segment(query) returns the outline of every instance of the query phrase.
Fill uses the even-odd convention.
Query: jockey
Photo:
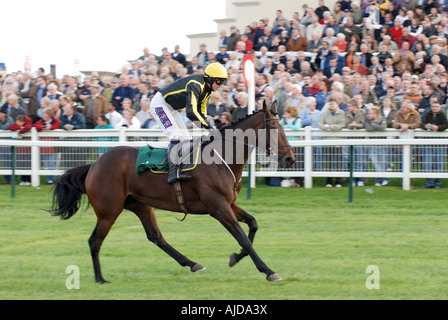
[[[207,119],[207,107],[208,101],[212,92],[218,90],[228,78],[227,71],[223,65],[219,63],[211,63],[206,68],[203,74],[197,74],[182,78],[170,84],[158,91],[152,100],[150,110],[156,121],[166,136],[171,140],[168,149],[168,163],[169,167],[168,182],[170,184],[180,180],[186,180],[192,177],[180,173],[180,154],[179,150],[184,141],[190,141],[192,138],[178,110],[186,108],[186,114],[189,119],[194,122],[199,123],[201,127],[209,130],[213,130]],[[178,144],[178,148],[173,148]]]

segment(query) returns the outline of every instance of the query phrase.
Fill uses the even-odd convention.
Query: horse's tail
[[[79,210],[81,203],[82,195],[86,193],[85,182],[86,177],[91,165],[85,165],[67,170],[57,181],[53,189],[53,198],[52,209],[48,211],[55,216],[59,216],[62,220],[66,220],[70,218]]]

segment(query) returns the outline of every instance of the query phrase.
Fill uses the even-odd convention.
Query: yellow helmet
[[[222,79],[228,79],[228,76],[226,68],[220,63],[216,62],[214,63],[212,63],[207,66],[204,72],[204,74],[206,77]]]

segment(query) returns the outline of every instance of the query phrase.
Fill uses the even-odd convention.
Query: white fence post
[[[40,164],[40,147],[36,146],[32,146],[31,149],[31,185],[34,187],[38,187],[40,184],[40,178],[39,174]],[[39,141],[39,139],[37,131],[35,127],[33,127],[31,131],[31,141]]]
[[[411,153],[411,145],[403,145],[402,160],[402,174],[403,172],[402,186],[403,190],[405,190],[409,191],[411,188],[411,181],[410,177],[411,167],[411,162],[412,158]]]
[[[307,144],[304,148],[304,187],[308,189],[312,188],[313,184],[312,169],[313,171],[313,146]],[[313,140],[312,139],[312,126],[308,126],[304,128],[305,132],[305,141]]]

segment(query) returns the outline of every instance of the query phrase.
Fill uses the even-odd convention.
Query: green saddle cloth
[[[144,171],[149,170],[154,173],[168,173],[168,168],[167,149],[161,148],[155,148],[148,145],[139,148],[138,154],[136,162],[136,174],[138,175]],[[196,166],[198,162],[200,148],[196,146],[191,153],[187,158],[191,160],[187,164],[183,163],[181,165],[181,171],[186,171],[193,170]],[[196,155],[192,158],[192,154]]]

